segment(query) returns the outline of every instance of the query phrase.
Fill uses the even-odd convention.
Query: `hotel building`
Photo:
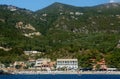
[[[59,69],[57,68],[62,68],[66,67],[68,69],[78,69],[78,60],[76,59],[57,59],[57,64],[56,68]]]

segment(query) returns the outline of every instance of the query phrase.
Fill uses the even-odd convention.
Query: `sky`
[[[0,4],[4,4],[16,6],[22,8],[24,8],[34,11],[44,8],[50,5],[55,2],[58,2],[71,5],[81,7],[89,6],[93,6],[101,4],[110,2],[110,0],[0,0]],[[120,0],[113,0],[116,1],[120,1]]]

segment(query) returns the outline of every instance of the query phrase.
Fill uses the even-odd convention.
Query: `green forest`
[[[39,58],[52,58],[50,59],[55,60],[58,58],[77,58],[79,61],[79,66],[84,67],[91,67],[92,65],[90,59],[96,59],[96,62],[101,60],[103,57],[106,61],[106,63],[108,67],[113,67],[120,68],[120,49],[119,45],[120,35],[120,4],[116,3],[104,4],[91,7],[77,7],[69,5],[59,3],[55,3],[41,10],[35,11],[35,12],[25,9],[19,8],[14,6],[6,5],[0,5],[0,58],[0,62],[5,64],[7,67],[10,63],[14,63],[16,61],[25,61],[29,60],[29,56],[24,55],[24,51],[31,51],[35,50],[43,53],[30,58],[36,59]],[[35,28],[35,30],[29,29],[30,25]],[[41,35],[36,35],[32,33],[39,32],[40,34]],[[11,50],[5,52],[4,48],[9,49]],[[15,9],[15,11],[12,10]],[[24,35],[27,34],[27,36]],[[113,6],[116,5],[118,6]]]

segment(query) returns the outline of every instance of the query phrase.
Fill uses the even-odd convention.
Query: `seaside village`
[[[56,61],[51,61],[51,59],[47,58],[41,58],[37,59],[30,59],[27,61],[16,61],[12,64],[10,64],[10,66],[6,68],[4,64],[0,63],[0,70],[4,70],[8,72],[22,71],[26,72],[24,71],[76,71],[74,72],[81,71],[89,71],[96,70],[96,65],[93,65],[93,68],[81,68],[78,64],[78,59],[56,59]],[[100,65],[100,69],[105,71],[108,70],[112,71],[116,71],[116,68],[107,68],[106,64],[104,59],[103,59],[99,62],[96,63]],[[41,52],[36,51],[25,51],[23,52],[27,55],[34,55]],[[91,59],[92,62],[96,61],[94,60],[96,59]]]

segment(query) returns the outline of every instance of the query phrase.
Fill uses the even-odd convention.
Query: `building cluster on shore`
[[[27,71],[25,70],[30,71],[57,71],[55,70],[60,71],[78,71],[82,70],[83,71],[87,71],[96,70],[96,68],[98,63],[99,66],[100,64],[100,69],[102,70],[106,70],[115,71],[118,69],[116,68],[107,68],[106,64],[104,59],[101,59],[101,61],[97,62],[97,64],[94,64],[93,63],[93,68],[81,68],[78,64],[78,59],[58,59],[55,61],[51,61],[51,59],[47,58],[40,58],[36,60],[34,59],[30,59],[27,61],[15,61],[14,63],[10,64],[10,65],[9,67],[5,67],[5,65],[1,63],[0,64],[0,70],[9,71],[9,72],[13,72],[17,70],[18,71]],[[25,51],[25,54],[28,55],[33,55],[41,52],[33,51]],[[94,63],[95,61],[95,59],[91,59],[92,62]]]
[[[22,71],[20,70],[24,71],[22,70],[38,71],[56,71],[54,70],[63,71],[72,71],[70,70],[75,71],[77,71],[81,69],[81,70],[86,71],[94,70],[94,66],[93,65],[93,69],[88,68],[84,68],[84,69],[79,68],[78,61],[78,59],[58,59],[55,61],[51,61],[50,59],[46,58],[41,58],[36,60],[22,61],[15,61],[12,65],[11,63],[10,67],[5,68],[4,64],[0,64],[0,69],[2,70],[6,70],[11,72],[12,71],[13,72],[17,70]],[[107,70],[115,71],[118,69],[114,68],[107,68]]]
[[[78,59],[58,59],[55,61],[51,61],[50,59],[46,58],[41,58],[36,60],[22,61],[16,61],[12,64],[10,66],[9,68],[8,66],[7,70],[11,71],[18,70],[28,70],[26,69],[30,70],[34,70],[45,71],[57,70],[55,69],[60,70],[77,70],[78,68]],[[1,64],[0,68],[2,69],[6,69],[5,67],[4,64]]]

